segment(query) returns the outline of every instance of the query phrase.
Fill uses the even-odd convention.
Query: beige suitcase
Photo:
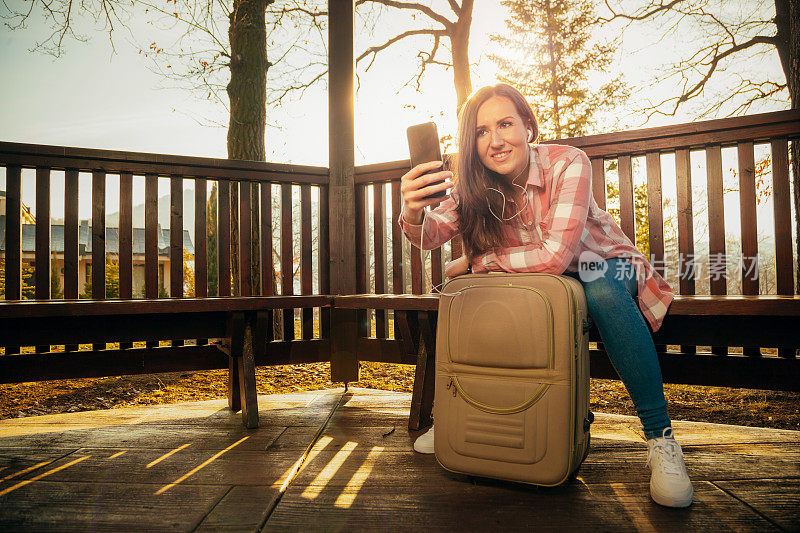
[[[589,372],[587,307],[582,285],[575,278],[545,274],[490,274],[464,275],[449,281],[441,291],[436,342],[435,430],[434,439],[436,458],[443,467],[454,472],[546,486],[558,485],[575,473],[588,453],[590,424],[593,418],[589,410]]]

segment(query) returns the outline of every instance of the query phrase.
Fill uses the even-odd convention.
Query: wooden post
[[[330,286],[332,294],[354,294],[356,287],[354,151],[354,4],[352,0],[329,1],[329,76],[329,196]],[[356,349],[356,311],[335,309],[332,314],[331,339],[331,381],[358,381],[358,363]]]

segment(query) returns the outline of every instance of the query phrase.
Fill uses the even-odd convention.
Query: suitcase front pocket
[[[544,457],[547,448],[548,402],[546,395],[549,385],[527,381],[487,379],[473,376],[452,379],[451,393],[445,394],[446,402],[451,404],[446,408],[452,415],[449,419],[448,439],[450,446],[456,453],[470,457],[523,464],[536,463]],[[480,393],[477,397],[468,396],[463,386]],[[460,383],[456,389],[456,382]]]
[[[552,368],[554,355],[553,309],[550,300],[544,292],[532,287],[504,285],[483,285],[463,288],[449,303],[446,345],[446,352],[451,362],[475,366],[516,369],[537,369]]]

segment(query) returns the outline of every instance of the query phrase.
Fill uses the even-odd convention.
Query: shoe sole
[[[682,499],[677,499],[663,496],[653,493],[651,488],[651,497],[653,501],[660,505],[665,507],[678,508],[685,508],[690,506],[693,502],[693,490],[688,496],[688,498]]]

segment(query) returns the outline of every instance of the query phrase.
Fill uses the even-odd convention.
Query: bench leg
[[[359,372],[357,350],[358,315],[355,309],[338,309],[331,309],[332,320],[331,329],[331,360],[330,365],[332,382],[357,382],[359,378]]]
[[[258,415],[255,373],[255,351],[254,344],[258,346],[262,344],[264,334],[261,330],[256,336],[260,341],[254,341],[254,329],[258,330],[258,318],[255,328],[251,321],[245,319],[244,313],[234,313],[229,320],[228,325],[229,351],[228,402],[230,409],[235,412],[242,411],[243,425],[248,428],[258,427]],[[262,327],[265,318],[260,315]]]
[[[417,430],[425,428],[432,424],[432,415],[435,387],[436,324],[438,312],[421,312],[419,316],[419,329],[421,336],[421,341],[419,345],[409,421],[409,430]]]
[[[229,318],[227,335],[229,363],[228,386],[228,403],[229,407],[233,412],[237,412],[241,410],[240,372],[239,363],[242,354],[244,341],[244,327],[245,329],[244,316],[242,313],[236,313]]]
[[[254,326],[248,323],[245,328],[242,356],[238,358],[239,382],[243,425],[247,428],[257,428],[259,424],[259,418],[257,402],[256,380],[255,378],[254,341],[256,337],[253,333]]]

